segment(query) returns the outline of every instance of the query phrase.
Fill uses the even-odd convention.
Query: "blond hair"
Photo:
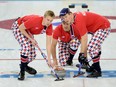
[[[44,17],[48,16],[53,17],[55,17],[55,15],[53,11],[49,10],[45,12]]]

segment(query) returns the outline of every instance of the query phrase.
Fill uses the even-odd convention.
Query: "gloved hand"
[[[88,61],[86,57],[84,57],[84,53],[79,53],[78,61],[83,65],[88,65]]]

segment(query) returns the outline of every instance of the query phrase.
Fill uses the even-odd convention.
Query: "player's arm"
[[[87,44],[88,38],[87,34],[88,30],[87,31],[86,24],[84,18],[85,15],[86,17],[86,13],[83,13],[83,15],[81,14],[79,15],[77,20],[75,24],[77,31],[78,29],[79,34],[81,37],[80,41],[81,41],[80,53],[83,53],[85,58],[86,56],[87,58]]]
[[[81,64],[85,64],[88,65],[87,56],[87,44],[88,38],[87,37],[87,33],[82,36],[80,42],[81,40],[81,46],[79,55],[78,59]]]
[[[46,36],[46,47],[47,51],[48,63],[51,64],[51,37],[53,36],[47,35]]]
[[[34,45],[38,44],[37,43],[36,40],[35,40],[30,36],[32,35],[30,35],[26,32],[26,28],[23,22],[19,27],[19,29],[23,35],[27,37],[32,43]]]
[[[58,64],[56,54],[56,48],[58,40],[57,40],[53,38],[52,39],[52,43],[51,50],[53,61],[54,66],[58,66]]]
[[[87,33],[82,36],[80,42],[81,40],[81,44],[80,53],[84,53],[84,56],[87,57],[87,44],[88,38]]]
[[[58,66],[57,58],[56,53],[56,48],[58,40],[53,38],[52,39],[52,43],[51,50],[53,61],[53,66],[55,70],[65,70],[60,66]]]
[[[23,22],[19,27],[19,29],[23,35],[27,37],[29,39],[31,39],[30,35],[26,32],[26,28]]]

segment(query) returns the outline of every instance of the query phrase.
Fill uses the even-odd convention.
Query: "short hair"
[[[49,10],[47,10],[44,15],[44,17],[48,16],[53,17],[55,17],[55,15],[53,11]]]

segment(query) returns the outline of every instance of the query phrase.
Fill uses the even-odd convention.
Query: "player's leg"
[[[100,64],[100,60],[99,62],[101,54],[101,46],[106,37],[109,35],[110,31],[110,29],[104,30],[100,29],[97,31],[96,32],[93,36],[89,43],[88,48],[89,54],[93,61],[93,62],[92,66],[88,69],[86,70],[89,72],[93,72],[91,74],[86,77],[98,77],[102,75]]]
[[[62,42],[63,41],[58,41],[58,45],[60,45],[58,47],[59,53],[58,57],[59,55],[59,62],[61,66],[66,66],[66,62],[69,57],[68,47],[69,47],[68,43]]]
[[[21,60],[20,67],[20,71],[19,75],[18,80],[24,80],[25,78],[25,68],[27,67],[28,61],[28,57],[26,56],[21,55]]]
[[[20,73],[23,73],[21,72],[25,73],[25,71],[29,73],[30,74],[31,74],[35,75],[37,72],[35,69],[27,65],[33,60],[33,58],[37,57],[36,56],[35,52],[35,48],[29,40],[24,36],[25,37],[22,36],[23,39],[18,41],[20,42],[18,43],[22,42],[21,45],[22,49],[21,47],[21,53],[20,51],[21,58],[20,71],[19,78],[17,79],[22,80],[23,77],[24,79],[24,75]]]
[[[21,53],[20,51],[21,59],[20,68],[20,72],[18,80],[24,80],[25,76],[25,75],[21,74],[24,73],[25,74],[25,71],[29,62],[29,58],[28,58],[30,50],[30,47],[28,43],[28,39],[23,35],[19,34],[20,35],[22,36],[19,36],[19,39],[19,40],[18,41],[21,46]],[[20,39],[20,38],[24,38],[22,39]]]
[[[75,53],[76,55],[76,51],[77,51],[80,44],[80,41],[76,38],[75,38],[69,42],[69,49],[68,47],[69,51],[69,55],[70,53],[68,60],[66,61],[68,65],[72,65],[73,64],[73,60]]]
[[[33,46],[31,42],[29,42],[30,49],[29,50],[29,54],[28,59],[29,57],[28,63],[29,64],[31,62],[35,59],[36,55],[35,47]],[[27,65],[26,69],[24,70],[30,74],[35,75],[37,72],[34,68],[29,66],[30,65]]]
[[[71,63],[76,52],[77,51],[80,44],[80,41],[78,39],[74,38],[74,39],[70,41],[69,46],[69,52],[70,56],[67,63],[71,64]],[[82,64],[81,68],[84,69],[88,68],[88,64],[86,63],[84,64]],[[76,67],[80,67],[80,64],[76,64]]]
[[[28,57],[30,50],[30,46],[28,42],[29,42],[28,38],[27,38],[22,34],[18,28],[18,26],[17,22],[15,22],[12,27],[14,36],[15,36],[15,38],[19,43],[21,47],[20,58],[21,56],[20,70],[19,76],[18,79],[20,80],[24,80],[25,76],[25,70],[27,66],[28,62]]]
[[[25,67],[27,66],[28,58],[27,56],[20,55],[22,56],[20,56],[21,58],[20,71],[18,79],[20,80],[24,80],[25,76]],[[13,32],[15,39],[19,42],[20,46],[22,42],[23,43],[22,41],[21,43],[22,37],[21,38],[22,35],[19,29],[18,30],[18,25],[17,21],[15,22],[14,22],[12,26]]]

